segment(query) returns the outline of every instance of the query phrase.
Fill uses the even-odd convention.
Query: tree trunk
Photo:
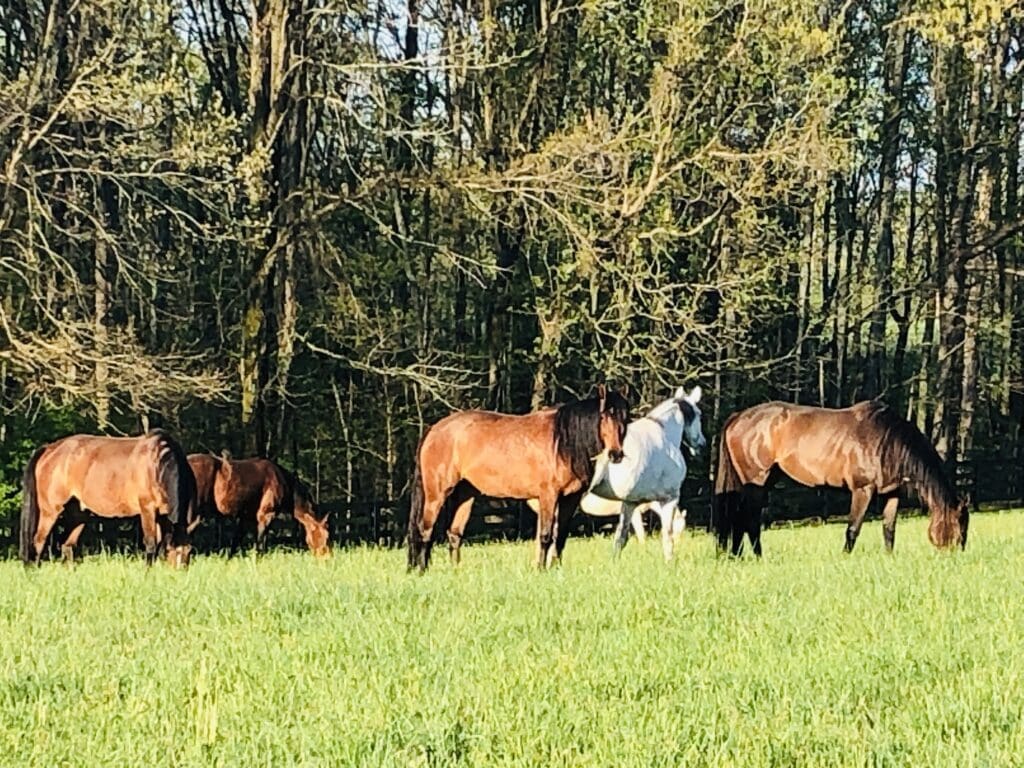
[[[879,174],[878,234],[875,244],[874,283],[876,289],[874,306],[872,310],[867,351],[867,370],[865,378],[865,395],[872,397],[879,395],[885,390],[886,324],[892,305],[892,274],[895,250],[893,232],[893,224],[901,133],[901,118],[903,107],[903,85],[910,58],[907,32],[896,26],[888,30],[883,56],[884,102],[880,141],[881,159]]]

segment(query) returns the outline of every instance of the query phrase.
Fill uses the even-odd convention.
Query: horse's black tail
[[[156,474],[158,482],[165,492],[168,502],[167,514],[174,528],[174,544],[185,543],[179,539],[187,534],[187,528],[196,516],[197,510],[197,491],[195,477],[182,448],[169,434],[160,430],[154,430],[160,441]]]
[[[719,455],[716,474],[711,520],[711,527],[716,536],[719,550],[725,550],[728,546],[728,541],[734,527],[738,522],[735,518],[739,511],[740,496],[743,485],[735,466],[727,442],[727,431],[733,420],[731,416],[722,427],[719,437]]]
[[[414,473],[412,481],[407,539],[408,553],[408,569],[412,570],[418,566],[425,567],[425,562],[420,562],[424,554],[424,548],[426,543],[422,541],[420,526],[423,518],[424,504],[424,498],[423,481],[419,458],[419,448],[417,450]]]
[[[24,472],[22,484],[22,509],[20,523],[19,555],[26,565],[35,562],[37,555],[34,544],[34,540],[39,524],[39,516],[38,495],[36,477],[36,464],[48,446],[44,446],[37,449],[31,457]]]

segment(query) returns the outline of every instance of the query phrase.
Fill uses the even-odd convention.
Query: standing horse
[[[965,547],[969,520],[968,503],[959,501],[934,448],[916,426],[879,401],[865,401],[844,409],[832,409],[768,402],[733,414],[722,427],[713,514],[719,552],[726,550],[731,533],[733,555],[741,554],[744,532],[748,535],[755,554],[760,556],[760,497],[779,471],[803,485],[848,488],[852,495],[845,551],[853,550],[870,500],[876,493],[884,499],[883,531],[886,550],[893,549],[900,486],[907,482],[915,485],[930,512],[929,539],[938,548]]]
[[[163,430],[153,430],[142,436],[127,438],[73,435],[36,449],[26,468],[23,479],[23,505],[20,524],[20,555],[25,564],[38,563],[50,531],[63,512],[76,523],[62,546],[63,555],[69,560],[85,524],[83,517],[88,514],[109,518],[140,517],[148,564],[155,559],[160,538],[161,514],[171,521],[166,543],[169,561],[179,566],[187,566],[191,550],[187,525],[195,494],[194,476],[179,444]]]
[[[452,562],[458,563],[462,534],[477,495],[524,500],[538,498],[540,505],[536,542],[536,565],[542,568],[560,558],[570,529],[568,523],[592,478],[596,455],[606,451],[614,463],[621,460],[629,408],[625,393],[609,392],[600,384],[596,396],[525,415],[509,415],[477,410],[455,412],[430,428],[418,447],[412,491],[408,536],[408,566],[423,571],[428,567],[434,526],[443,505],[450,498],[455,510],[448,534]]]
[[[265,552],[267,528],[277,514],[289,514],[303,526],[308,549],[318,558],[330,555],[327,515],[318,519],[315,512],[315,504],[307,487],[293,474],[268,459],[257,458],[237,461],[208,454],[190,454],[187,459],[196,477],[198,517],[191,522],[191,528],[197,526],[202,518],[218,515],[235,519],[237,523],[231,549],[231,556],[238,551],[248,530],[255,529],[257,552]]]
[[[680,386],[672,398],[665,400],[641,418],[629,424],[623,445],[624,460],[614,465],[599,460],[592,486],[580,505],[582,509],[601,498],[621,502],[620,520],[613,550],[618,554],[628,541],[630,523],[639,504],[654,505],[661,519],[663,553],[666,560],[671,559],[674,551],[673,529],[681,486],[686,476],[686,463],[680,448],[684,444],[694,456],[706,446],[698,404],[702,393],[699,385],[688,394]]]

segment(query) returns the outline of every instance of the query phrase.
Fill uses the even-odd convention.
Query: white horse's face
[[[688,449],[691,455],[695,456],[706,447],[706,439],[702,431],[701,412],[698,406],[702,393],[701,388],[697,385],[688,395],[682,387],[678,388],[675,395],[675,399],[683,416],[683,443]]]

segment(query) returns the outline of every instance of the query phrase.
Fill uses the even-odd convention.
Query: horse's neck
[[[672,401],[661,405],[651,411],[647,417],[660,424],[665,434],[666,441],[674,445],[680,445],[684,429],[682,412],[676,403]]]

